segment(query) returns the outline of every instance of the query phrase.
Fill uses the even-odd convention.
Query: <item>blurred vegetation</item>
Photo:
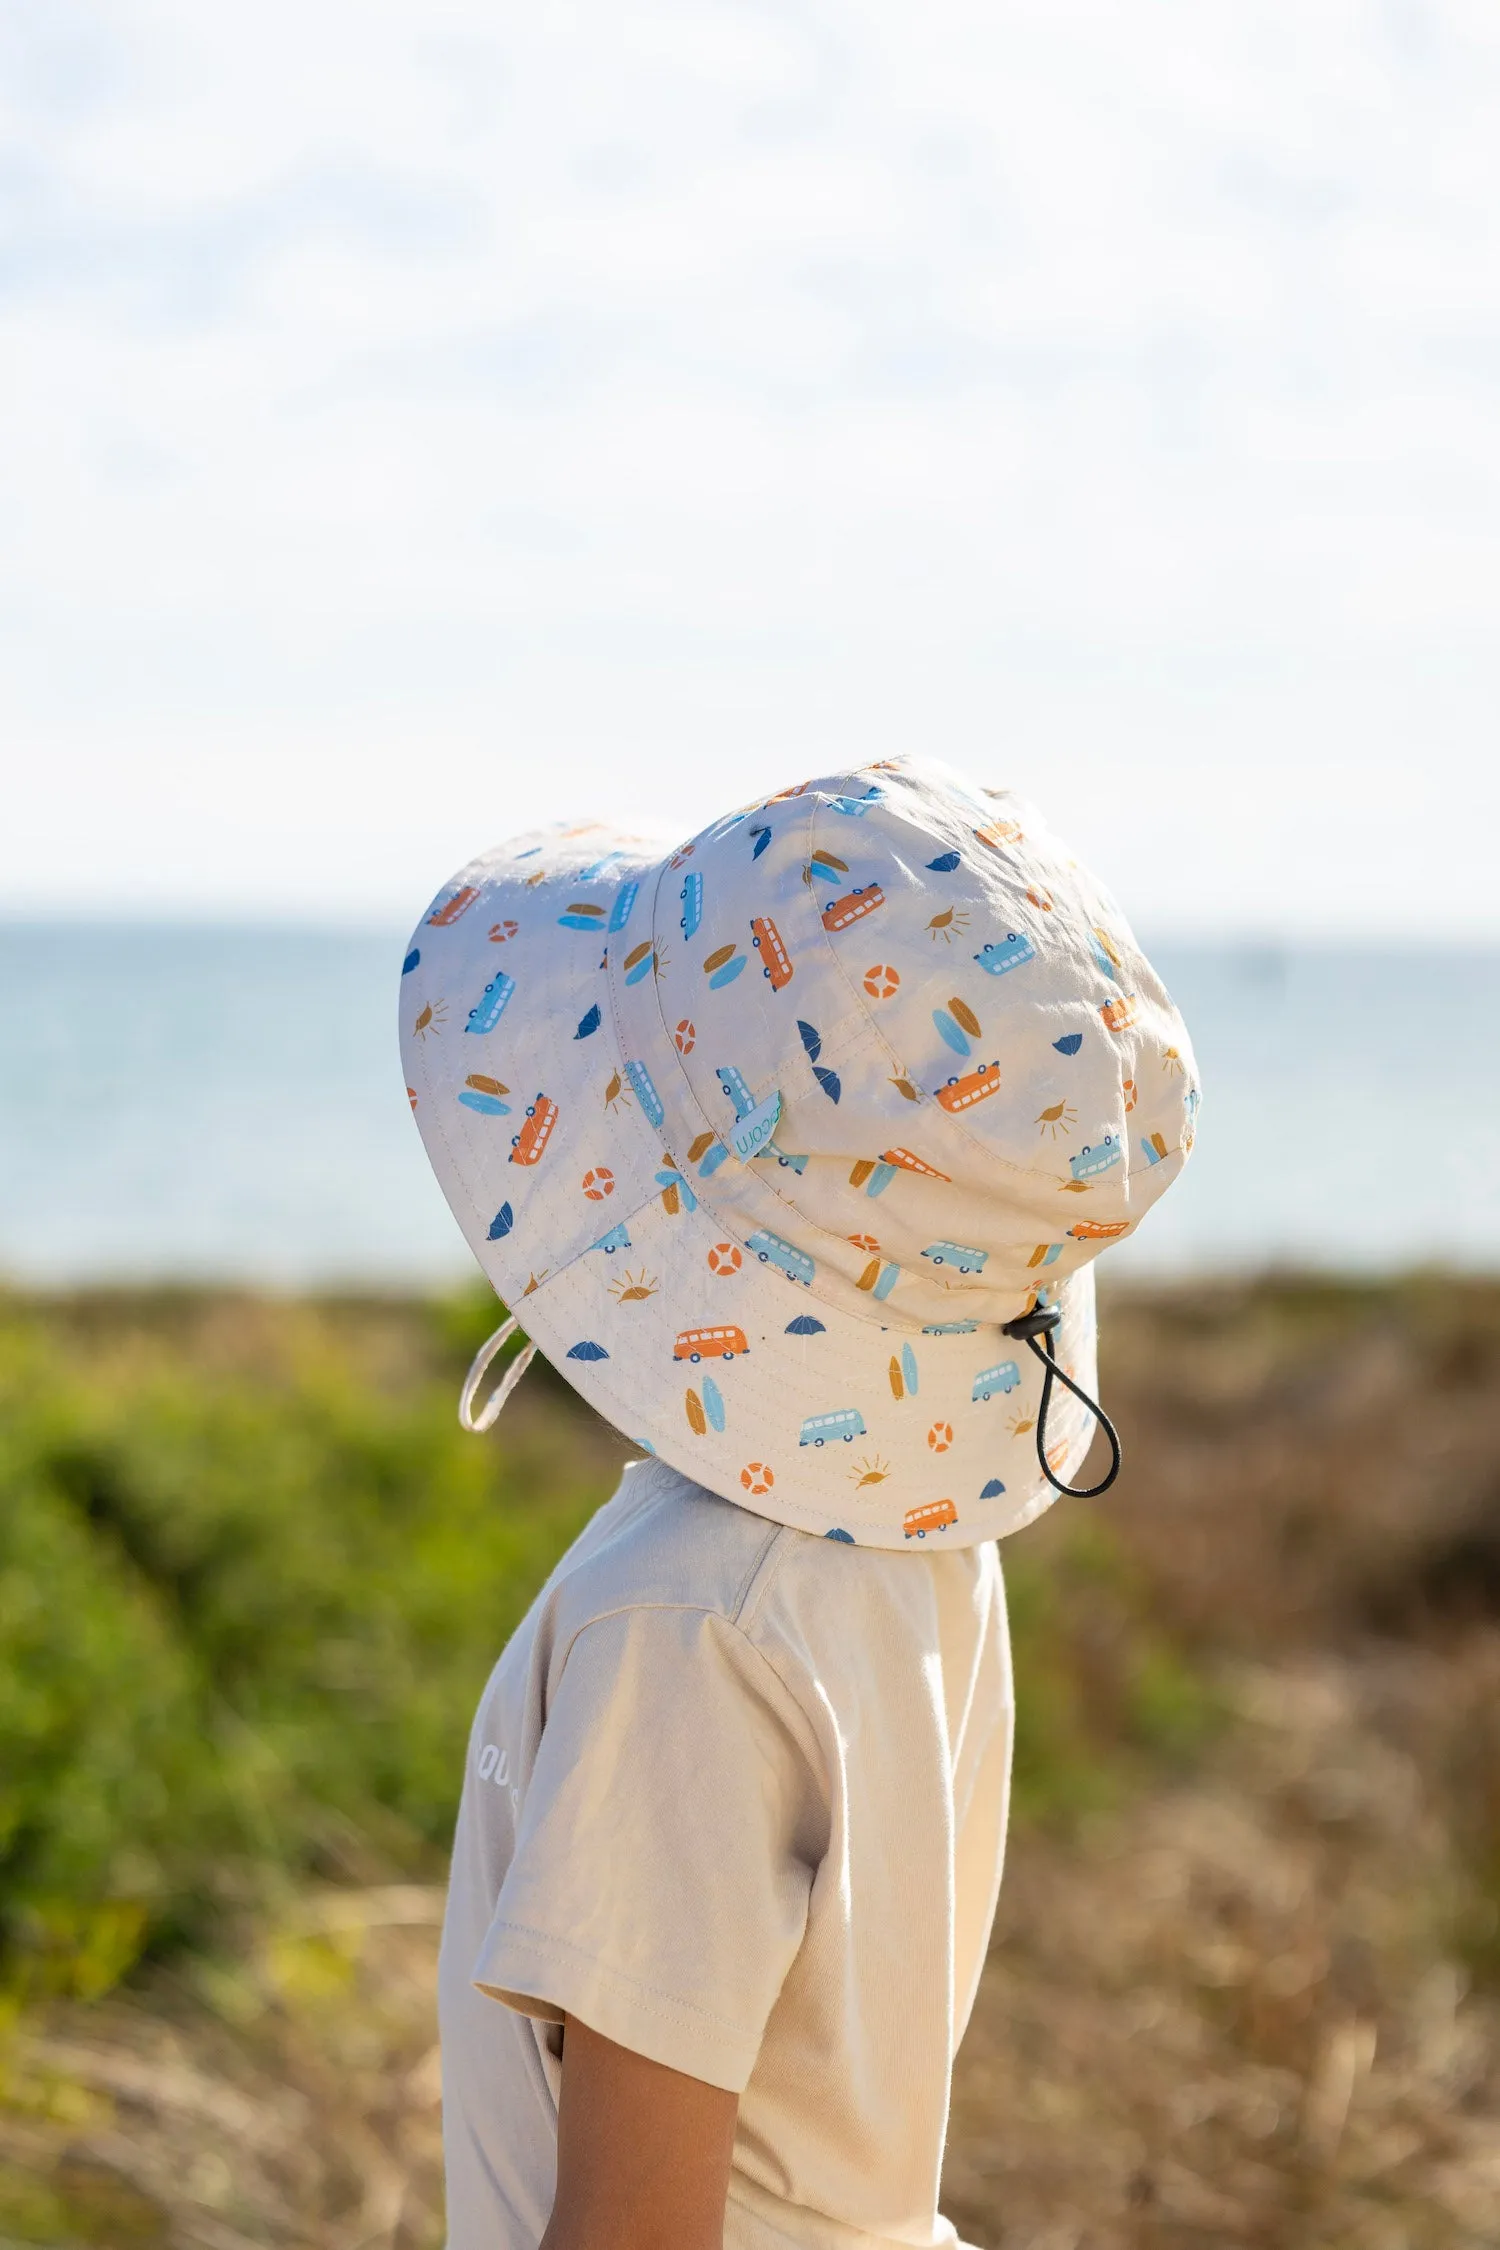
[[[210,1942],[226,1911],[270,1901],[308,1876],[365,1880],[442,1869],[472,1706],[498,1650],[556,1558],[611,1488],[624,1448],[540,1362],[487,1444],[460,1432],[453,1409],[458,1378],[497,1309],[478,1292],[438,1302],[274,1301],[168,1292],[0,1302],[0,1984],[14,1993],[102,1994],[144,1954]],[[1103,1517],[1075,1514],[1060,1556],[1016,1548],[1009,1588],[1018,1665],[1027,1682],[1016,1774],[1019,1819],[1062,1819],[1113,1800],[1137,1763],[1191,1751],[1213,1721],[1212,1691],[1148,1617],[1148,1589]]]
[[[142,1953],[208,1937],[219,1916],[301,1878],[440,1867],[472,1704],[495,1655],[553,1561],[610,1488],[617,1447],[585,1414],[516,1410],[501,1441],[480,1445],[455,1423],[455,1382],[494,1301],[382,1307],[261,1303],[185,1296],[0,1305],[0,1971],[9,1989],[102,1992]]]
[[[1126,1471],[1104,1501],[1055,1507],[1004,1550],[1019,1696],[1014,1837],[999,1929],[957,2087],[949,2196],[969,2239],[1015,2250],[1057,2224],[1100,2250],[1228,2243],[1254,2250],[1480,2250],[1500,2229],[1500,1283],[1415,1274],[1397,1282],[1267,1279],[1115,1295],[1106,1301],[1104,1391],[1126,1437]],[[457,1429],[457,1383],[498,1310],[479,1289],[438,1302],[157,1292],[0,1299],[0,2035],[0,2233],[4,2243],[429,2250],[442,2238],[431,1963],[465,1735],[487,1669],[552,1562],[611,1489],[628,1448],[539,1360],[490,1439]]]

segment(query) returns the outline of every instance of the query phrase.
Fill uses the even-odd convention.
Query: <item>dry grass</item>
[[[1107,1765],[1121,1639],[1164,1633],[1220,1712],[1211,1733],[1163,1727],[1158,1755],[1120,1750],[1130,1785],[1046,1799],[1015,1836],[994,1948],[957,2078],[946,2205],[971,2242],[997,2250],[1491,2250],[1500,2233],[1500,1288],[1429,1283],[1403,1292],[1294,1286],[1160,1294],[1111,1307],[1109,1389],[1130,1446],[1128,1481],[1103,1507],[1124,1562],[1105,1601],[1087,1586],[1063,1619],[1088,1741]],[[430,2005],[438,1894],[422,1886],[319,1892],[212,1963],[183,1961],[94,2007],[59,2006],[16,2027],[0,2124],[0,2244],[281,2245],[309,2250],[427,2250],[440,2240],[437,2078]],[[1015,1575],[1066,1577],[1086,1514],[1061,1508],[1015,1546]]]

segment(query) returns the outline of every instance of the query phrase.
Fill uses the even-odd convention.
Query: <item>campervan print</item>
[[[700,926],[702,917],[703,889],[703,877],[700,871],[689,871],[680,890],[681,913],[680,926],[685,940],[691,940]]]
[[[674,1358],[697,1364],[705,1357],[719,1357],[728,1362],[749,1352],[749,1345],[743,1329],[733,1324],[725,1324],[686,1329],[677,1335],[673,1350]]]
[[[751,919],[752,943],[761,952],[763,973],[770,981],[774,991],[779,991],[792,981],[793,965],[777,925],[770,917],[758,916]]]
[[[1097,1145],[1086,1145],[1068,1161],[1073,1181],[1083,1182],[1104,1174],[1121,1161],[1121,1148],[1116,1136],[1106,1134]]]
[[[451,927],[463,915],[479,896],[478,887],[466,886],[443,899],[429,914],[427,920],[429,926],[441,928]]]
[[[821,1447],[826,1443],[838,1441],[851,1442],[855,1437],[867,1434],[863,1417],[856,1408],[846,1408],[809,1417],[802,1422],[798,1445]]]
[[[722,1089],[733,1105],[736,1119],[748,1116],[756,1106],[754,1095],[742,1073],[733,1065],[718,1066],[716,1073]]]
[[[761,1262],[775,1264],[791,1279],[810,1286],[815,1276],[816,1268],[813,1260],[774,1232],[762,1229],[754,1232],[748,1237],[747,1246]]]
[[[642,1111],[654,1128],[660,1128],[664,1121],[664,1109],[650,1072],[642,1061],[634,1059],[625,1061],[624,1072],[636,1096]]]
[[[982,1370],[974,1377],[971,1403],[987,1402],[997,1391],[1007,1394],[1019,1387],[1022,1378],[1019,1367],[1014,1360],[1008,1360]]]
[[[624,930],[629,920],[638,892],[639,885],[634,881],[626,881],[617,894],[607,924],[609,932],[616,933]]]
[[[960,1273],[981,1272],[987,1261],[988,1254],[985,1250],[948,1241],[938,1241],[925,1247],[920,1254],[939,1266],[946,1264],[956,1267]]]
[[[988,1098],[999,1090],[1001,1080],[1000,1063],[996,1060],[981,1065],[967,1076],[951,1078],[936,1090],[936,1100],[951,1114],[962,1113]]]
[[[898,761],[758,801],[668,855],[598,835],[508,848],[440,892],[406,949],[402,1031],[413,1106],[455,1206],[499,1293],[525,1318],[529,1298],[542,1347],[631,1438],[758,1510],[844,1543],[967,1545],[1027,1521],[1047,1495],[1037,1478],[1034,1370],[999,1327],[1047,1282],[1072,1322],[1058,1356],[1085,1384],[1092,1380],[1090,1313],[1076,1276],[1097,1252],[1129,1234],[1191,1147],[1199,1096],[1187,1037],[1121,924],[1094,921],[1096,892],[1041,830]],[[1046,1450],[1054,1463],[1078,1462],[1080,1421],[1058,1391]]]
[[[480,999],[470,1011],[465,1028],[468,1034],[486,1034],[495,1028],[514,994],[516,984],[510,976],[501,970],[485,987]]]
[[[551,1136],[559,1115],[558,1106],[543,1092],[539,1092],[526,1111],[526,1120],[519,1132],[512,1137],[511,1162],[525,1166],[533,1166],[539,1162]]]
[[[1000,976],[1036,958],[1036,948],[1030,937],[1024,933],[1010,932],[1004,939],[988,942],[975,956],[976,961],[991,975]]]
[[[952,1500],[947,1498],[924,1504],[907,1512],[903,1520],[903,1533],[908,1540],[913,1537],[924,1539],[929,1532],[941,1532],[958,1522],[958,1512]]]
[[[821,918],[824,926],[831,934],[840,931],[878,910],[885,902],[885,895],[878,881],[857,887],[847,895],[836,900],[822,910]]]

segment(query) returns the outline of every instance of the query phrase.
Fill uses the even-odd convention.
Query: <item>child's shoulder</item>
[[[903,1627],[921,1639],[931,1635],[935,1578],[963,1579],[966,1591],[979,1593],[995,1575],[993,1548],[964,1549],[946,1557],[901,1555],[881,1548],[858,1548],[761,1518],[694,1482],[659,1459],[632,1464],[615,1496],[596,1516],[563,1560],[547,1591],[555,1629],[564,1639],[599,1618],[625,1610],[680,1609],[714,1614],[756,1641],[788,1641],[815,1647],[830,1631],[842,1639],[851,1630],[878,1624],[899,1641]]]
[[[801,1541],[801,1535],[743,1510],[657,1459],[631,1464],[614,1496],[597,1514],[561,1562],[548,1590],[560,1624],[574,1628],[622,1609],[691,1608],[738,1622],[766,1575],[788,1559],[778,1550]]]

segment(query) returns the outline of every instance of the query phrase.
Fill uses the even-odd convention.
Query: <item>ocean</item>
[[[9,925],[0,924],[0,1279],[47,1285],[167,1278],[300,1285],[428,1286],[474,1271],[422,1154],[397,1061],[395,1011],[403,933],[280,928]],[[1204,1091],[1198,1146],[1185,1176],[1132,1240],[1109,1253],[1110,1271],[1171,1274],[1284,1266],[1369,1272],[1423,1264],[1500,1268],[1500,1044],[1484,1029],[1500,977],[1500,951],[1213,945],[1163,942],[1148,946],[1194,1034]]]

